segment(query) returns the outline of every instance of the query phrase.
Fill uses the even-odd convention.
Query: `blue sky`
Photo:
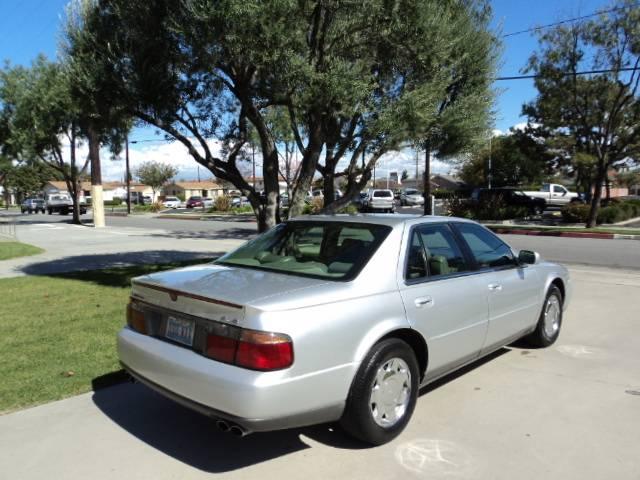
[[[8,60],[14,64],[29,64],[38,53],[43,53],[50,58],[55,58],[58,48],[61,22],[67,0],[0,0],[0,60]],[[601,0],[537,0],[533,2],[529,0],[493,0],[494,18],[494,25],[505,34],[554,22],[563,19],[588,14],[605,8],[608,2]],[[505,132],[510,127],[525,121],[520,115],[522,104],[534,98],[536,93],[531,80],[517,80],[513,81],[496,82],[496,88],[500,91],[496,106],[496,128]],[[533,34],[528,33],[504,38],[503,50],[499,72],[499,76],[509,76],[518,75],[532,52],[536,49],[537,41]],[[153,132],[146,128],[133,133],[133,138],[140,139],[154,138]],[[142,150],[145,144],[140,144],[132,147]]]

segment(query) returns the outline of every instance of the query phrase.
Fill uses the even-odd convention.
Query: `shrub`
[[[615,223],[639,216],[640,216],[640,201],[636,200],[628,200],[612,199],[599,208],[596,224],[609,223]],[[590,204],[574,204],[563,206],[561,213],[564,221],[568,223],[586,223],[587,221],[590,209]]]
[[[161,202],[156,202],[150,205],[149,204],[150,210],[151,212],[156,213],[161,212],[159,211],[165,210],[165,208],[162,204]]]
[[[588,205],[577,203],[571,203],[564,206],[561,211],[561,214],[564,222],[569,223],[585,223],[587,220],[590,208],[590,206]]]
[[[143,205],[139,204],[133,206],[133,211],[136,212],[147,212],[152,211],[152,205]]]
[[[231,211],[234,213],[253,213],[253,208],[249,205],[243,205],[243,206],[231,208]]]
[[[216,196],[214,203],[214,210],[217,211],[222,212],[226,212],[230,210],[231,206],[231,198],[226,195]]]
[[[348,204],[348,205],[339,210],[337,213],[346,214],[355,214],[359,213],[357,206],[352,204]]]

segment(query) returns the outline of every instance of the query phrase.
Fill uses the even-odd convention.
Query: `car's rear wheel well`
[[[428,347],[423,337],[417,331],[410,329],[401,329],[390,332],[380,340],[391,338],[397,338],[407,343],[411,347],[414,352],[419,365],[421,382],[425,375],[428,363]]]
[[[563,281],[559,278],[555,278],[551,283],[551,285],[554,285],[559,289],[562,296],[562,300],[564,300],[565,296],[565,287]]]

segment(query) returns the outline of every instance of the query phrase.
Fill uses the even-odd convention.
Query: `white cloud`
[[[179,170],[175,180],[188,180],[197,179],[199,173],[200,179],[209,179],[213,175],[207,169],[201,166],[190,156],[186,147],[179,142],[167,142],[160,141],[144,143],[130,144],[129,150],[130,166],[132,172],[145,161],[156,161],[173,165]],[[381,157],[377,164],[376,171],[376,178],[386,178],[387,172],[397,171],[399,176],[403,170],[407,170],[409,178],[414,178],[416,171],[416,155],[415,150],[407,148],[400,151],[390,152]],[[125,155],[124,150],[116,159],[112,159],[112,155],[107,148],[102,148],[101,153],[101,164],[103,181],[122,181],[125,177]],[[431,164],[431,173],[453,173],[456,169],[455,161],[445,162],[432,157]],[[88,145],[84,143],[78,146],[76,155],[78,164],[82,164],[86,160],[88,153]],[[418,177],[424,172],[425,153],[421,150],[418,154]],[[218,155],[220,151],[220,142],[212,140],[207,143],[214,155]],[[246,174],[250,174],[251,166],[250,162],[241,162],[240,167]],[[256,156],[256,175],[261,176],[261,159]],[[69,158],[69,144],[62,147],[65,160]],[[337,168],[344,168],[348,160],[344,160]]]

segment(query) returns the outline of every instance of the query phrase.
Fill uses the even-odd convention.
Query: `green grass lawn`
[[[44,250],[40,248],[31,245],[18,242],[0,242],[0,261],[14,258],[35,255],[44,252]]]
[[[116,352],[116,334],[125,322],[125,308],[128,300],[131,277],[187,264],[183,264],[139,266],[97,271],[83,272],[46,277],[31,276],[6,279],[0,279],[2,306],[0,310],[0,349],[2,361],[2,379],[0,383],[0,413],[63,398],[91,390],[94,379],[120,370]]]

